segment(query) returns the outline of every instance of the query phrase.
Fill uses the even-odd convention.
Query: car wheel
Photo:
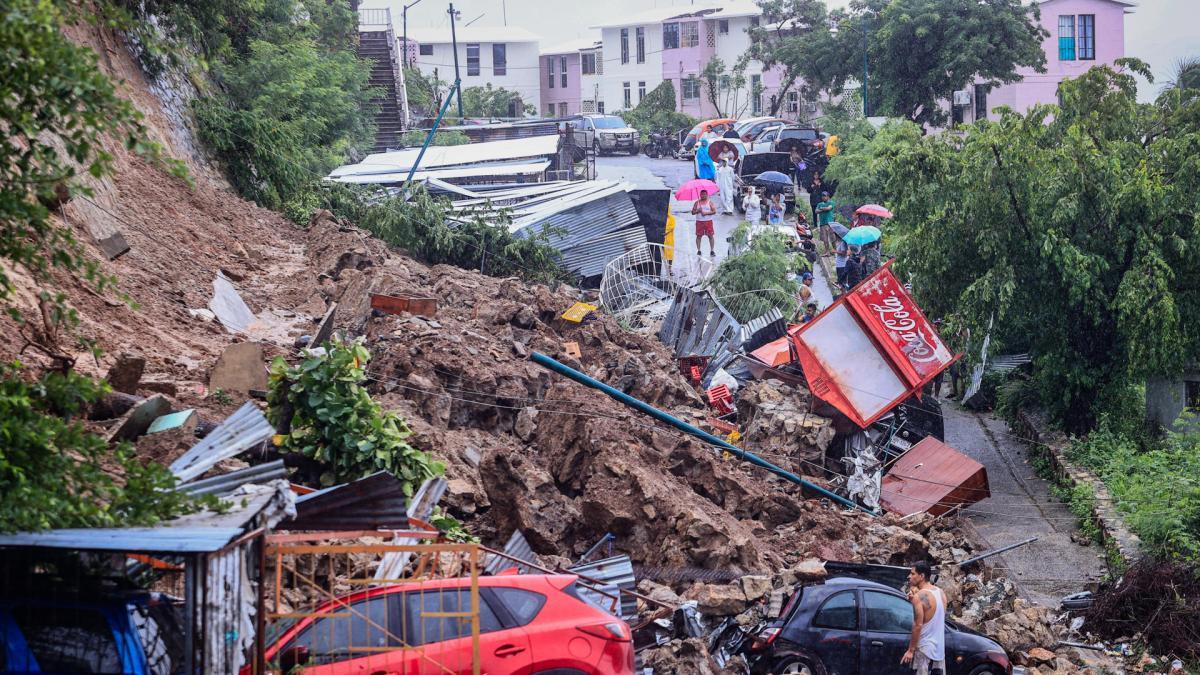
[[[814,671],[812,667],[806,659],[796,656],[789,656],[782,659],[775,663],[771,671],[774,675],[813,675]]]
[[[631,156],[635,156],[639,154],[639,149],[635,146],[629,150],[629,155]]]
[[[969,675],[1004,675],[1004,670],[997,666],[989,664],[982,664],[977,666],[970,671]]]

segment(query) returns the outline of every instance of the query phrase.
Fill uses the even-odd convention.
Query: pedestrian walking
[[[707,190],[701,190],[700,197],[692,206],[691,213],[696,216],[695,231],[697,255],[701,254],[703,237],[709,237],[710,256],[715,257],[715,232],[713,218],[717,211],[716,205],[711,201]]]
[[[700,142],[695,154],[696,177],[700,179],[715,180],[716,172],[712,157],[709,153],[709,143],[708,139],[702,139]]]
[[[945,594],[930,581],[931,571],[928,561],[918,561],[910,570],[908,577],[909,587],[908,595],[913,608],[913,622],[908,648],[900,660],[902,665],[911,664],[915,675],[945,675]]]
[[[716,183],[719,189],[718,195],[720,200],[722,214],[730,214],[734,213],[734,173],[732,168],[726,160],[722,160],[716,171]]]

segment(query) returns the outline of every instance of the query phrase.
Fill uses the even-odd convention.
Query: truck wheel
[[[639,150],[637,146],[634,146],[634,147],[630,149],[628,154],[631,156],[635,156],[639,154]]]

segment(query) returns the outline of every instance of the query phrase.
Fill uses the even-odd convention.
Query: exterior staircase
[[[359,58],[373,61],[369,82],[370,86],[379,88],[383,93],[375,102],[380,106],[375,118],[377,130],[373,152],[382,152],[399,147],[404,120],[401,111],[398,86],[400,61],[394,33],[390,21],[390,11],[385,9],[379,10],[359,9],[359,41],[357,52]]]

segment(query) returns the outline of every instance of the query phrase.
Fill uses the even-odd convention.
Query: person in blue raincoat
[[[702,139],[695,153],[696,173],[698,179],[716,180],[716,169],[712,158],[709,153],[709,143],[708,139]]]

